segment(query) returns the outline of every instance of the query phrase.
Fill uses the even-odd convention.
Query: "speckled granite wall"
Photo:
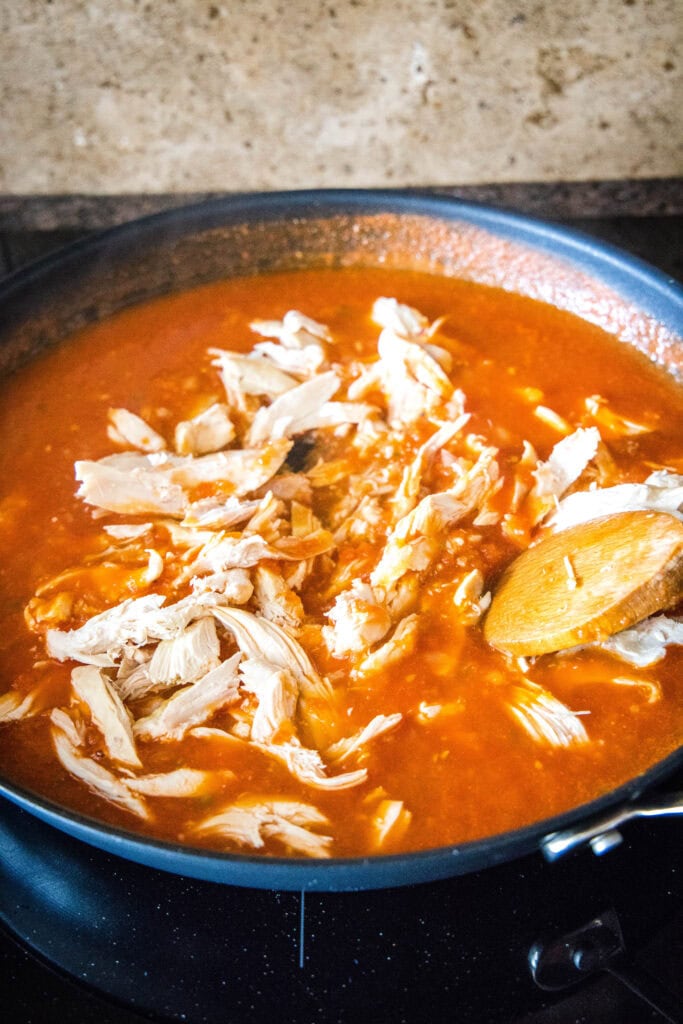
[[[682,9],[679,0],[336,0],[325,2],[254,0],[228,3],[116,0],[0,0],[0,191],[8,194],[160,192],[335,186],[544,181],[675,176],[683,171],[683,128],[680,49]]]

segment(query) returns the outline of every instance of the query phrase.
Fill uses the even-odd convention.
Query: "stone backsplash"
[[[0,0],[0,192],[9,195],[175,193],[320,187],[456,185],[677,177],[683,170],[683,113],[680,45],[683,10],[677,0],[375,0],[196,2],[192,0],[87,0]]]

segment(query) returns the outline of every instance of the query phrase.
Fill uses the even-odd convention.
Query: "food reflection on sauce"
[[[584,803],[641,772],[679,746],[683,721],[682,626],[673,610],[600,644],[536,658],[513,658],[487,646],[481,628],[494,586],[504,567],[537,537],[630,503],[678,514],[683,497],[683,396],[670,378],[598,328],[541,303],[483,286],[408,272],[348,269],[308,271],[226,281],[150,302],[88,328],[8,381],[2,403],[0,542],[3,663],[0,768],[6,776],[82,812],[149,835],[216,849],[318,857],[364,855],[434,847],[500,833]]]

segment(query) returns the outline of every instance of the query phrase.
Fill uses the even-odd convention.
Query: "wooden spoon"
[[[484,623],[484,636],[493,647],[517,656],[533,656],[601,640],[646,618],[655,612],[671,607],[683,598],[683,523],[667,512],[633,511],[615,514],[587,522],[546,537],[518,557],[503,574]]]

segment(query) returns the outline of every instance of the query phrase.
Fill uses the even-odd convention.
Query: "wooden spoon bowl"
[[[615,514],[580,524],[544,538],[521,554],[502,575],[484,624],[484,638],[495,648],[515,656],[534,656],[606,639],[611,635],[679,602],[683,596],[683,523],[668,512],[633,511]]]

